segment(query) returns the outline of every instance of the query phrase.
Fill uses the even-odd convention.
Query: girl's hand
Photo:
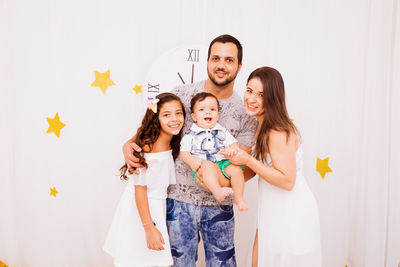
[[[223,155],[228,159],[230,160],[232,164],[237,165],[247,165],[248,161],[251,159],[251,155],[249,154],[245,151],[240,148],[228,148],[220,151],[219,153]]]
[[[165,243],[162,235],[156,227],[156,226],[152,224],[145,227],[147,247],[152,250],[164,250],[164,248],[163,246]]]

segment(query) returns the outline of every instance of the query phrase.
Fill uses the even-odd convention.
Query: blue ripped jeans
[[[236,263],[234,243],[234,223],[233,208],[231,205],[211,206],[198,206],[167,198],[167,222],[172,254],[174,261],[174,266],[179,267],[195,267],[198,256],[197,252],[200,232],[203,239],[207,267],[235,267]]]

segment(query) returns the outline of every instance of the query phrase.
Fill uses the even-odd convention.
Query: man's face
[[[208,60],[207,67],[208,75],[211,81],[217,86],[224,86],[230,83],[235,80],[236,76],[239,71],[241,67],[238,62],[238,52],[237,48],[235,44],[230,42],[226,43],[216,42],[211,46],[210,56]]]

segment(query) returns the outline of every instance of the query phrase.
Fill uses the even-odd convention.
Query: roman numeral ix
[[[149,84],[148,85],[148,92],[157,93],[159,93],[160,89],[160,84],[155,85]]]

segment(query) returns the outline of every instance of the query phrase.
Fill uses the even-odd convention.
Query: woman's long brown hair
[[[288,140],[291,133],[295,133],[298,134],[298,130],[290,119],[287,110],[285,100],[285,92],[284,83],[281,74],[276,69],[269,67],[262,67],[253,71],[248,78],[247,83],[252,79],[257,78],[260,80],[263,86],[264,117],[256,140],[256,144],[254,154],[256,158],[265,162],[267,157],[266,156],[269,150],[268,145],[270,130],[284,131]]]
[[[184,106],[179,97],[171,93],[161,93],[155,97],[160,100],[157,104],[157,113],[155,113],[151,110],[147,109],[145,114],[142,120],[141,125],[138,129],[135,135],[135,142],[138,146],[142,148],[142,152],[133,152],[135,156],[139,159],[139,163],[146,168],[148,167],[144,157],[144,153],[143,148],[146,147],[151,151],[154,144],[157,140],[160,135],[161,128],[159,120],[159,112],[163,105],[168,102],[173,101],[177,101],[181,104],[182,110],[184,117],[186,116]],[[179,134],[173,136],[170,142],[173,158],[174,160],[178,157],[180,148],[180,143],[182,136],[182,129]],[[120,178],[125,180],[127,179],[126,172],[128,169],[126,162],[120,169]]]

